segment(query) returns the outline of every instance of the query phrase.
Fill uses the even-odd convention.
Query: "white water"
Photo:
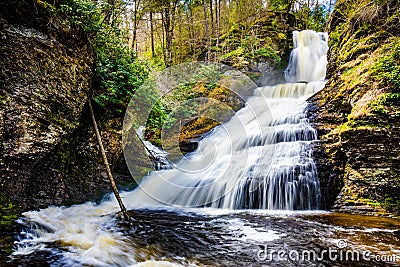
[[[324,85],[326,55],[327,43],[327,36],[310,31],[294,32],[295,46],[286,75],[289,81],[308,81],[308,83],[291,83],[257,88],[254,94],[247,102],[245,107],[235,114],[230,121],[216,128],[213,132],[200,142],[198,150],[183,159],[173,169],[154,172],[144,179],[139,188],[121,195],[128,209],[141,206],[148,207],[168,204],[180,206],[208,206],[227,209],[243,209],[250,208],[276,210],[306,210],[318,208],[319,188],[315,164],[312,157],[312,142],[316,140],[316,132],[309,124],[305,116],[306,98],[321,89]],[[113,198],[98,205],[90,203],[65,208],[61,207],[51,207],[43,210],[24,213],[26,221],[22,222],[33,227],[16,245],[17,250],[14,255],[28,254],[39,250],[52,250],[46,245],[56,242],[64,248],[60,253],[62,257],[60,265],[71,266],[91,265],[96,266],[128,266],[136,263],[136,248],[132,247],[128,238],[113,228],[114,221],[110,216],[118,211],[118,204]],[[256,229],[239,227],[244,235],[254,239],[260,231]],[[280,238],[280,234],[273,232],[263,232],[271,240]],[[137,266],[158,266],[157,262],[150,261]],[[164,266],[170,266],[163,261]]]
[[[167,158],[168,153],[163,150],[160,148],[152,144],[151,142],[144,139],[144,134],[145,128],[144,126],[140,126],[136,131],[136,132],[138,136],[146,147],[147,148],[146,152],[148,156],[151,152],[151,156],[157,159],[156,166],[155,165],[156,170],[164,170],[169,169],[172,167]]]
[[[288,82],[308,82],[321,80],[325,80],[327,62],[328,40],[328,33],[316,33],[310,30],[300,32],[296,31],[293,32],[294,49],[292,51],[288,67],[285,72],[285,77]]]

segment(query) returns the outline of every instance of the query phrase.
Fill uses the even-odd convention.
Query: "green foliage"
[[[308,24],[307,28],[310,29],[320,32],[321,32],[325,31],[325,27],[329,15],[325,8],[321,6],[311,10],[309,14]]]
[[[163,57],[163,47],[160,45],[156,45],[155,48],[154,55],[152,55],[152,51],[150,50],[146,51],[143,56],[143,58],[146,58],[147,60],[154,69],[158,70],[162,70],[166,68],[166,66]]]
[[[119,113],[123,111],[122,109],[129,103],[130,98],[134,95],[135,91],[143,82],[147,77],[147,71],[141,62],[128,54],[118,58],[102,57],[98,59],[98,63],[96,68],[98,87],[99,87],[96,91],[95,101],[102,106],[106,105],[115,107],[115,110]]]
[[[0,192],[0,229],[6,227],[10,227],[18,217],[18,209],[10,200],[5,194],[5,192],[3,186],[0,186],[1,191]]]
[[[151,140],[154,145],[161,147],[161,131],[162,127],[167,119],[168,115],[168,114],[172,111],[167,108],[167,104],[162,100],[158,100],[153,107],[147,120],[146,127],[146,137],[150,137]]]
[[[200,81],[213,85],[218,81],[221,76],[221,75],[220,71],[216,65],[202,65],[200,69],[198,69],[196,73],[193,77],[192,84],[196,83]]]
[[[269,3],[271,10],[276,11],[286,11],[290,9],[292,2],[291,0],[270,0]]]
[[[101,1],[100,2],[85,0],[69,0],[65,4],[61,5],[60,10],[66,14],[71,23],[81,26],[85,31],[92,44],[97,57],[96,68],[96,75],[94,83],[94,99],[100,106],[108,106],[108,110],[116,114],[123,112],[137,88],[144,82],[148,75],[148,71],[144,63],[137,59],[135,55],[126,44],[126,33],[119,28],[120,22],[115,15],[122,6],[111,6],[105,2]]]
[[[386,197],[382,203],[381,202],[382,207],[390,211],[394,211],[399,212],[400,210],[400,200],[399,198],[391,197],[388,195],[386,195]]]
[[[69,21],[73,24],[81,26],[87,33],[96,32],[101,29],[103,16],[102,15],[109,6],[106,2],[96,2],[88,0],[69,0],[64,3],[60,5],[60,11],[64,13],[68,18]]]
[[[382,57],[377,61],[373,67],[373,71],[374,70],[376,74],[375,78],[382,79],[389,85],[390,85],[395,92],[400,92],[400,38],[393,38],[391,42],[384,46],[384,52],[386,52],[386,55]]]
[[[382,94],[377,100],[378,103],[384,105],[389,106],[395,104],[399,105],[400,103],[400,93],[385,93],[387,94]]]
[[[400,105],[400,93],[386,93],[382,94],[374,101],[369,105],[371,109],[371,111],[377,114],[386,115],[390,114],[393,107],[397,106],[397,109]],[[399,118],[400,118],[400,113],[399,111],[395,111],[394,115]]]
[[[152,118],[150,114],[152,124],[156,124],[158,120],[162,119],[162,114],[164,113],[162,110],[163,106],[156,103],[160,99],[162,99],[161,94],[157,87],[156,77],[150,76],[138,89],[135,93],[131,99],[132,106],[129,108],[133,108],[132,113],[133,117],[131,118],[133,123],[136,128],[143,125],[143,124],[148,118],[148,110],[154,110],[155,114]],[[160,118],[157,117],[160,116]]]
[[[234,67],[239,69],[246,68],[249,63],[248,59],[258,60],[265,59],[276,65],[280,64],[281,58],[279,52],[275,50],[272,46],[273,42],[270,37],[266,37],[262,38],[257,35],[250,34],[241,39],[237,36],[237,32],[233,31],[238,29],[236,27],[229,32],[234,35],[230,37],[224,37],[231,41],[225,45],[229,47],[235,47],[237,48],[221,56],[220,60]]]
[[[182,84],[158,100],[154,105],[147,120],[146,129],[146,134],[150,136],[150,138],[155,145],[161,146],[161,129],[166,130],[170,129],[177,122],[177,118],[186,118],[190,117],[198,112],[199,105],[195,102],[188,102],[191,104],[185,104],[185,101],[201,97],[205,95],[215,87],[215,83],[210,84],[210,83],[204,85],[204,91],[200,90],[197,82]]]
[[[230,65],[235,68],[240,69],[242,69],[246,67],[249,63],[245,58],[244,56],[244,52],[245,52],[243,47],[240,47],[228,53],[221,56],[220,59],[222,62]]]
[[[280,64],[278,63],[282,60],[281,59],[277,51],[276,51],[270,47],[263,47],[259,49],[257,49],[254,51],[254,55],[256,58],[260,58],[261,57],[273,60],[276,64]]]
[[[244,48],[240,47],[226,54],[222,55],[220,59],[223,61],[231,58],[236,57],[243,56],[245,51]]]

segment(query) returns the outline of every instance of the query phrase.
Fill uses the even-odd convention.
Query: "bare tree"
[[[156,56],[155,55],[155,51],[154,38],[154,34],[153,17],[153,12],[151,9],[149,14],[150,18],[150,27],[151,41],[151,45],[152,57]]]
[[[215,9],[216,27],[216,58],[218,59],[219,40],[220,30],[220,14],[221,0],[215,0]]]
[[[164,29],[165,35],[165,52],[164,56],[166,65],[168,67],[172,65],[172,51],[174,32],[176,16],[176,12],[179,2],[179,0],[175,0],[171,1],[167,0],[163,0],[159,2],[161,2],[162,12],[162,24]]]
[[[90,98],[88,102],[89,105],[90,113],[93,125],[97,139],[102,156],[103,160],[110,183],[113,191],[121,210],[126,220],[130,220],[131,219],[123,203],[119,194],[118,189],[115,182],[109,165],[105,151],[103,146],[101,137],[94,114]]]
[[[140,14],[139,14],[141,6],[141,0],[134,0],[133,3],[133,37],[132,46],[134,47],[136,43],[137,28],[138,28],[139,21],[141,18]]]
[[[210,61],[211,49],[211,40],[210,36],[208,20],[207,15],[207,4],[206,0],[203,0],[204,10],[205,28],[206,32],[207,46],[207,51],[206,60],[207,62]]]

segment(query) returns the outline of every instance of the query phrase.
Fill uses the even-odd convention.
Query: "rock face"
[[[330,43],[329,66],[329,78],[326,88],[310,100],[310,116],[319,133],[320,141],[316,146],[316,155],[325,207],[338,209],[344,211],[366,213],[400,213],[400,96],[399,79],[400,69],[399,6],[398,1],[384,1],[383,5],[375,1],[356,0],[358,1],[339,0],[336,5],[329,27]]]
[[[86,105],[87,97],[91,90],[95,57],[82,30],[67,23],[65,19],[50,16],[42,1],[20,1],[10,4],[2,3],[0,30],[1,79],[0,104],[0,178],[1,190],[7,193],[14,203],[20,204],[22,209],[43,207],[54,204],[59,205],[80,202],[98,197],[110,190]],[[121,141],[122,119],[112,119],[99,116],[99,122],[108,155],[115,171],[119,168],[124,174],[126,170],[121,154],[122,146]],[[131,177],[118,175],[116,178],[124,178],[128,182],[132,181]],[[104,114],[103,110],[97,110],[97,114]]]

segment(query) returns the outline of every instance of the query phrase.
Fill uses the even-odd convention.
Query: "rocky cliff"
[[[0,108],[0,182],[2,194],[2,202],[7,203],[10,199],[23,209],[44,207],[50,205],[62,205],[97,199],[110,190],[107,177],[103,166],[87,108],[87,101],[90,94],[94,72],[95,56],[83,30],[76,26],[70,25],[65,18],[52,14],[52,6],[43,1],[18,1],[14,3],[2,3],[0,33],[1,75]],[[99,106],[96,110],[104,143],[118,182],[128,186],[133,181],[127,173],[121,153],[122,147],[121,140],[122,118],[113,118],[108,115]]]
[[[391,0],[377,1],[356,0],[358,1],[339,0],[332,15],[329,27],[330,43],[328,81],[326,88],[310,100],[310,115],[319,133],[320,141],[316,148],[316,157],[318,162],[325,207],[343,211],[379,214],[400,212],[400,35],[399,2]]]

